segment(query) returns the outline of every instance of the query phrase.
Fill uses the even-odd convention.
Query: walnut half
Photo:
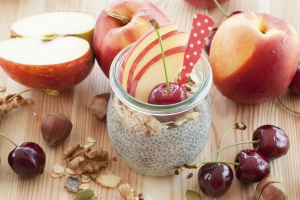
[[[77,144],[69,146],[64,152],[63,155],[63,159],[68,160],[68,168],[74,171],[76,175],[89,174],[87,175],[92,176],[95,174],[99,173],[102,167],[104,167],[108,166],[108,153],[107,151],[103,151],[102,148],[93,148],[93,149],[90,147],[84,148],[83,145]]]

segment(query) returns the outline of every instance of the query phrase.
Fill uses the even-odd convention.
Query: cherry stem
[[[283,107],[292,112],[298,114],[300,114],[300,112],[298,111],[293,110],[285,105],[278,96],[277,98],[278,100]]]
[[[44,89],[46,90],[32,89],[28,89],[26,90],[25,90],[21,92],[16,94],[3,103],[0,107],[0,110],[9,102],[13,100],[15,98],[26,92],[33,91],[37,91],[52,95],[56,96],[59,95],[58,91],[54,90]]]
[[[18,146],[18,145],[5,135],[1,133],[0,132],[0,136],[4,137],[6,139],[16,146],[17,148]]]
[[[237,123],[234,125],[230,127],[225,131],[220,140],[218,148],[219,149],[221,148],[221,144],[224,138],[230,130],[234,129],[245,130],[247,127],[243,122],[241,123]],[[218,157],[217,159],[219,162],[220,158],[221,151],[218,152]]]
[[[219,1],[215,0],[214,1],[217,6],[226,17],[229,18],[229,15],[224,11],[222,7],[218,2]]]
[[[238,145],[245,144],[253,144],[258,143],[261,141],[259,140],[252,140],[250,141],[246,141],[242,142],[234,143],[230,145],[220,148],[217,150],[213,152],[202,160],[201,162],[192,164],[185,164],[181,167],[179,167],[174,171],[175,175],[177,175],[183,171],[183,170],[187,168],[190,169],[195,169],[202,165],[202,164],[211,163],[219,163],[223,161],[217,161],[205,162],[208,158],[217,153],[228,148],[230,148]],[[236,165],[236,163],[234,162],[225,162],[231,164]]]
[[[236,162],[226,161],[209,161],[207,162],[201,162],[201,164],[209,164],[218,163],[222,163],[220,162],[227,164],[231,164],[237,166],[240,164]]]
[[[160,45],[160,46],[162,53],[162,58],[163,62],[164,70],[166,81],[166,92],[169,93],[171,92],[169,83],[168,78],[168,76],[166,64],[164,51],[162,39],[159,31],[159,27],[160,27],[158,23],[155,19],[151,18],[153,19],[150,19],[151,26],[152,25],[155,29],[156,33],[157,34]]]

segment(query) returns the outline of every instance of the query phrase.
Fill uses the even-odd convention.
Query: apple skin
[[[63,63],[50,65],[30,65],[17,63],[4,59],[0,57],[0,65],[5,72],[10,78],[23,85],[31,88],[38,89],[49,89],[61,91],[71,88],[83,81],[91,72],[93,68],[94,64],[94,58],[93,53],[91,49],[89,49],[88,52],[81,57],[75,60]]]
[[[215,35],[211,45],[209,60],[213,71],[214,83],[218,90],[226,97],[236,102],[250,104],[270,101],[279,96],[286,90],[293,78],[296,72],[300,54],[299,36],[295,30],[291,25],[284,21],[267,14],[252,12],[244,12],[237,15],[233,15],[222,23]]]
[[[161,26],[166,23],[171,23],[168,17],[153,4],[145,0],[117,0],[105,9],[105,12],[102,12],[97,19],[94,31],[93,42],[95,57],[97,62],[105,75],[109,78],[109,72],[110,66],[113,60],[118,53],[124,48],[130,44],[136,41],[149,30],[153,28],[149,21],[151,18],[155,18]],[[120,14],[126,16],[130,19],[130,22],[124,25],[123,25],[121,21],[108,15],[107,12]]]
[[[212,8],[217,6],[215,2],[213,1],[215,0],[183,0],[190,4],[197,7],[202,8]],[[217,0],[219,4],[220,4],[230,1],[228,0]]]

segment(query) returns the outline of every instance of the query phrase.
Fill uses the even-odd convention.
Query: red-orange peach
[[[252,12],[243,12],[229,18],[222,23],[215,35],[211,45],[210,54],[210,61],[214,78],[214,84],[221,93],[228,98],[234,101],[242,103],[257,103],[269,101],[279,96],[287,89],[295,74],[300,55],[300,51],[299,36],[293,27],[288,23],[283,20],[279,19],[267,14]]]

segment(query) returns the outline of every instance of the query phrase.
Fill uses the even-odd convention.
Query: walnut
[[[75,172],[76,175],[80,175],[85,174],[89,175],[89,176],[94,178],[95,174],[99,173],[102,167],[104,167],[108,166],[108,153],[107,151],[103,151],[102,148],[96,148],[92,149],[91,147],[84,148],[84,146],[79,144],[75,144],[68,147],[63,153],[63,159],[68,160],[68,164],[67,167]]]
[[[129,187],[131,186],[127,183],[125,184],[123,184],[118,187],[118,190],[121,196],[126,200],[153,200],[153,199],[150,195],[144,194],[140,193],[142,194],[137,194],[137,192],[133,189]]]

